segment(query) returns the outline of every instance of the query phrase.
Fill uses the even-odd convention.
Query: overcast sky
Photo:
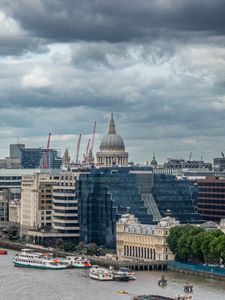
[[[27,147],[46,146],[48,133],[52,131],[52,141],[51,146],[64,151],[66,146],[70,146],[70,154],[74,159],[78,134],[82,132],[82,153],[93,130],[94,121],[97,121],[95,148],[96,152],[101,139],[107,130],[110,112],[114,112],[117,132],[122,136],[130,156],[130,161],[142,162],[152,159],[152,153],[156,151],[156,157],[159,162],[165,161],[168,157],[179,158],[188,158],[190,151],[193,159],[211,160],[225,150],[225,0],[219,0],[81,0],[0,0],[0,136],[1,140],[0,157],[8,155],[8,145],[17,141],[25,143]]]

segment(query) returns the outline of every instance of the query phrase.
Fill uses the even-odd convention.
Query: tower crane
[[[76,160],[75,163],[78,164],[79,160],[80,145],[81,141],[81,134],[79,134],[79,136],[77,144],[76,156]]]
[[[96,122],[95,120],[93,132],[91,145],[90,150],[93,151],[94,142],[96,129]]]
[[[87,158],[89,150],[91,140],[89,137],[88,141],[85,155],[85,160],[86,162]]]
[[[49,167],[49,153],[50,145],[51,133],[49,133],[48,138],[47,144],[46,151],[44,155],[43,162],[43,167],[44,169],[48,169]]]

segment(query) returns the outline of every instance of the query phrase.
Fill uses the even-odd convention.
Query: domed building
[[[107,166],[118,165],[124,166],[128,165],[128,152],[125,151],[125,147],[123,139],[116,133],[114,120],[113,115],[113,113],[111,113],[111,119],[110,121],[108,134],[105,135],[102,140],[100,146],[100,150],[96,155],[97,161],[97,165],[103,166]]]

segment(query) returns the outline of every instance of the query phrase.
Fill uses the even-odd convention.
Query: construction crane
[[[189,157],[189,162],[190,160],[191,162],[192,152],[190,152]]]
[[[49,133],[48,138],[47,144],[46,151],[44,155],[43,162],[43,167],[44,169],[48,169],[49,167],[49,153],[50,145],[51,133]]]
[[[79,136],[77,144],[76,159],[75,163],[76,162],[77,165],[79,161],[80,144],[81,142],[81,134],[79,134]]]
[[[91,140],[89,137],[88,141],[85,155],[85,161],[86,161],[88,154]]]
[[[90,150],[93,151],[94,142],[96,129],[96,122],[95,120],[93,132],[91,145]]]

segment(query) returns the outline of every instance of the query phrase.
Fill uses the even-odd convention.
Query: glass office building
[[[197,211],[197,191],[198,193],[197,185],[194,181],[186,179],[177,179],[176,176],[164,174],[154,174],[154,180],[152,190],[152,194],[158,207],[162,217],[169,216],[173,217],[180,221],[181,224],[190,223],[201,223],[200,215]]]
[[[105,168],[93,169],[86,173],[80,175],[76,188],[78,200],[80,233],[80,240],[86,243],[95,243],[99,245],[110,246],[115,246],[115,229],[117,219],[123,214],[129,211],[134,214],[142,223],[151,224],[153,221],[152,215],[149,214],[142,197],[141,189],[143,189],[143,181],[139,177],[141,173],[141,168],[139,171],[140,173],[135,173],[132,168],[124,167],[114,168]],[[148,185],[148,180],[146,182]]]

